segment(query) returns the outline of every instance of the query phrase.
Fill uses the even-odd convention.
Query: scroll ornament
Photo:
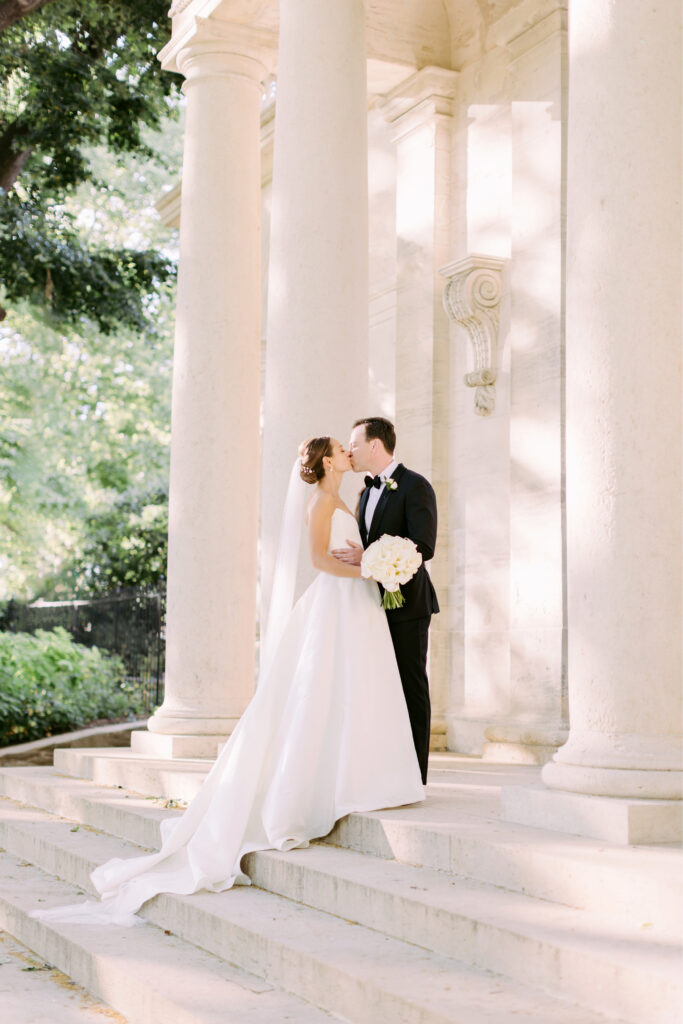
[[[465,384],[475,389],[475,413],[484,416],[490,415],[495,405],[495,385],[497,374],[497,347],[499,328],[499,311],[502,292],[501,272],[505,261],[501,258],[476,255],[472,255],[441,268],[441,272],[447,279],[443,300],[448,317],[467,329],[472,345],[473,353],[473,370],[465,375]]]

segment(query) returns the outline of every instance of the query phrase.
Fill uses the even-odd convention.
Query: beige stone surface
[[[670,100],[681,95],[683,36],[681,6],[614,5],[604,0],[573,0],[570,22],[570,76],[567,187],[567,594],[570,738],[543,772],[549,786],[596,795],[680,800],[682,792],[682,590],[683,528],[681,502],[683,438],[681,344],[683,253],[681,210],[683,191],[681,105]]]
[[[4,932],[0,932],[0,1003],[5,1024],[105,1024],[126,1024],[126,1018],[92,996],[83,988],[75,983],[64,973],[34,954],[31,950]]]
[[[0,862],[0,921],[40,954],[82,980],[137,1024],[167,1019],[207,1024],[229,1010],[257,1023],[288,1019],[319,1021],[324,1010],[363,1024],[406,1018],[424,1024],[506,1024],[510,1014],[557,1024],[669,1023],[680,983],[679,960],[680,851],[672,847],[631,849],[504,822],[499,816],[501,785],[523,793],[539,773],[538,768],[504,767],[452,754],[433,755],[426,803],[346,817],[323,844],[285,854],[265,852],[249,857],[249,869],[258,887],[188,897],[162,896],[145,907],[146,927],[131,930],[52,925],[27,918],[27,910],[41,902],[73,902],[95,864],[157,845],[160,819],[181,812],[117,787],[114,776],[106,788],[39,767],[0,771],[0,841],[7,852]],[[80,772],[86,753],[72,750],[63,765]],[[157,782],[179,765],[156,763]],[[126,762],[124,752],[112,752],[113,761]],[[92,751],[91,758],[106,761],[109,755]],[[325,1009],[303,1008],[302,998]]]
[[[667,798],[679,792],[681,659],[680,388],[680,224],[669,212],[680,208],[680,141],[658,125],[671,95],[680,95],[680,13],[574,0],[570,48],[566,0],[407,0],[398,5],[379,0],[340,6],[333,15],[311,0],[275,2],[180,0],[174,7],[174,33],[164,59],[179,67],[192,35],[213,29],[224,43],[260,48],[270,79],[261,121],[263,239],[260,295],[264,439],[262,479],[268,483],[260,534],[261,594],[267,594],[280,505],[290,454],[302,435],[330,429],[344,439],[348,423],[367,405],[397,421],[400,459],[432,478],[440,507],[440,543],[432,568],[443,611],[432,624],[430,659],[434,720],[451,748],[501,761],[541,764],[568,738],[568,690],[572,691],[571,739],[542,775],[551,785],[619,796]],[[503,261],[493,401],[488,416],[477,415],[465,378],[477,369],[467,328],[446,322],[439,269],[478,254]],[[211,754],[216,734],[204,720],[181,739],[136,738],[136,750],[161,757]],[[222,86],[206,80],[204,107],[216,117]],[[227,644],[214,653],[227,680]],[[198,225],[209,206],[208,191],[193,216]],[[224,138],[205,142],[206,151],[223,153]],[[242,701],[254,677],[241,672]],[[346,498],[353,504],[359,481],[349,482]],[[638,75],[633,75],[628,54],[638,51]],[[197,707],[209,699],[198,687]]]
[[[368,302],[367,89],[363,0],[324,6],[316,0],[282,0],[280,14],[273,175],[270,197],[270,236],[263,429],[260,557],[262,618],[266,618],[281,518],[290,473],[300,442],[311,436],[332,435],[347,444],[353,420],[367,414]],[[342,493],[352,509],[361,482],[348,473]],[[300,590],[313,578],[305,544],[300,559]]]
[[[180,230],[180,255],[174,359],[169,530],[166,671],[165,702],[148,723],[151,734],[223,736],[229,735],[253,692],[258,512],[258,457],[260,373],[260,102],[266,55],[257,38],[202,19],[166,60],[184,75],[187,101]]]

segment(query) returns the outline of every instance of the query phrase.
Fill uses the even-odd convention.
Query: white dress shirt
[[[389,478],[398,467],[399,462],[395,459],[379,474],[382,483],[379,488],[371,487],[365,508],[365,523],[367,534],[369,535],[372,519],[377,505],[384,489],[384,481]]]

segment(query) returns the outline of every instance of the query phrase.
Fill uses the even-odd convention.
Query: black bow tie
[[[369,475],[365,475],[364,482],[366,487],[372,487],[379,488],[381,485],[381,478],[379,474],[373,477]]]

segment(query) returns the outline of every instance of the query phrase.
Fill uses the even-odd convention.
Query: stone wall
[[[564,143],[566,120],[566,5],[528,2],[488,28],[487,45],[459,71],[432,67],[406,70],[390,90],[370,96],[368,118],[369,252],[369,409],[349,409],[349,418],[374,411],[396,421],[399,458],[432,480],[439,501],[440,539],[431,570],[443,609],[431,629],[430,668],[434,727],[447,730],[449,749],[509,760],[543,762],[563,738],[566,725],[566,625],[564,617],[563,404],[563,349]],[[495,382],[482,388],[464,382],[477,366],[473,338],[466,325],[450,319],[442,301],[450,266],[474,254],[500,260],[501,294],[495,305],[496,333],[490,358]],[[272,163],[273,107],[262,116],[263,194],[263,312],[266,325]],[[353,501],[360,482],[347,482],[346,501]]]

